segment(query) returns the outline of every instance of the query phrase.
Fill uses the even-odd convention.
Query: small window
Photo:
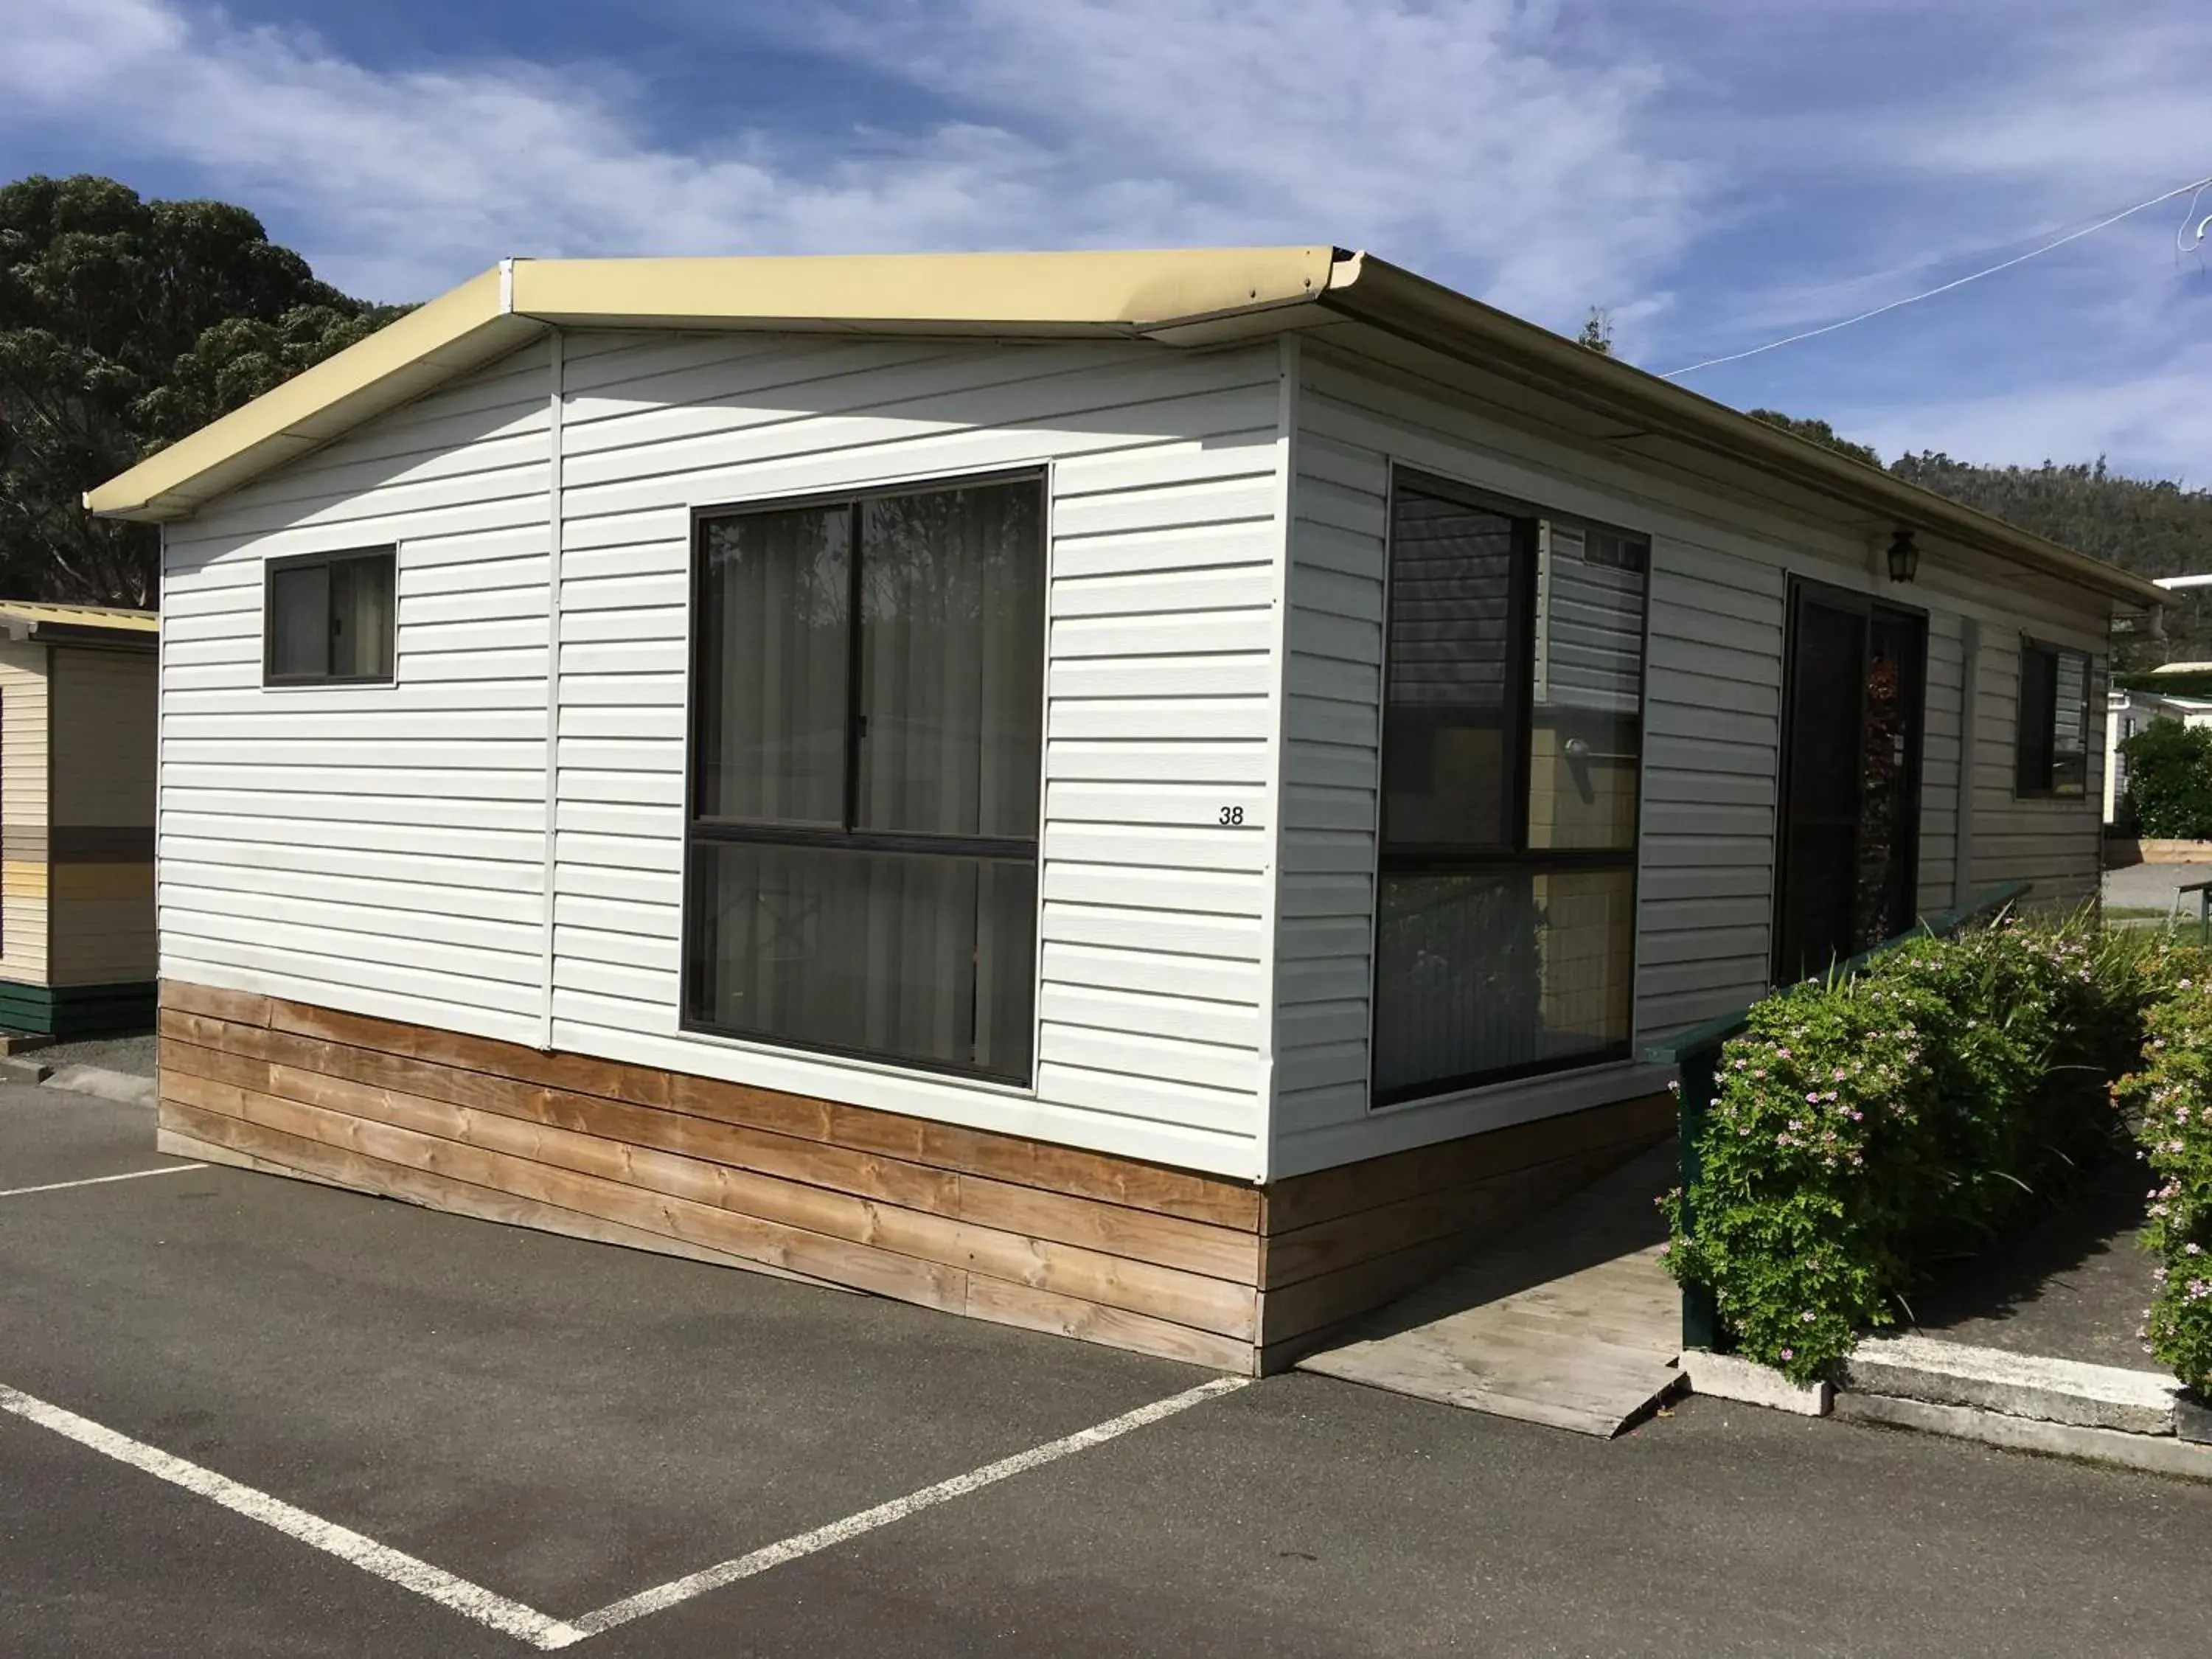
[[[2025,799],[2069,799],[2083,797],[2087,789],[2090,697],[2093,677],[2091,659],[2085,652],[2044,644],[2024,640],[2021,652],[2019,714],[2016,738],[2016,796]]]
[[[396,552],[389,548],[270,561],[266,568],[264,681],[270,684],[390,683],[393,676]]]

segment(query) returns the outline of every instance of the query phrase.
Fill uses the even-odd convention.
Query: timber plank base
[[[1240,1373],[1281,1368],[1345,1320],[1389,1299],[1464,1251],[1668,1132],[1673,1115],[1666,1097],[1586,1112],[1258,1188],[1233,1180],[830,1102],[569,1054],[559,1054],[266,997],[170,981],[161,988],[161,1146],[166,1152],[325,1182],[466,1215],[788,1276]]]

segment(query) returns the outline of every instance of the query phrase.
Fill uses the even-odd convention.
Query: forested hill
[[[35,176],[0,186],[0,597],[135,605],[154,602],[156,538],[149,526],[93,521],[79,504],[82,491],[374,331],[403,309],[358,301],[316,279],[301,255],[270,241],[252,213],[220,202],[147,200],[113,179],[82,174],[65,179]],[[2103,464],[1990,468],[1928,452],[1888,464],[1894,475],[2148,576],[2212,571],[2212,492],[2110,474]],[[2164,645],[2137,636],[2122,641],[2122,666],[2212,657],[2212,589],[2172,614]],[[1878,467],[1882,458],[1816,421],[1755,410],[1753,416]],[[1581,343],[1609,355],[1612,344],[1602,313],[1594,313]]]
[[[2130,477],[2112,473],[2102,459],[2085,464],[1991,466],[1963,462],[1934,451],[1897,458],[1886,469],[1901,479],[1997,517],[2068,547],[2150,577],[2212,572],[2212,491],[2187,489],[2174,481]],[[2169,613],[2165,642],[2124,635],[2116,651],[2123,666],[2152,666],[2166,660],[2212,659],[2212,593],[2201,590]],[[1795,419],[1761,409],[1754,416],[1873,465],[1882,465],[1875,451],[1839,437],[1825,422]]]
[[[157,537],[151,526],[94,520],[81,507],[82,492],[371,332],[400,312],[354,299],[315,279],[303,257],[270,240],[258,220],[241,208],[211,201],[149,201],[112,179],[87,174],[64,179],[33,176],[0,187],[0,596],[143,606],[154,604]]]

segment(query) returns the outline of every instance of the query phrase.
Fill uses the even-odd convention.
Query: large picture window
[[[704,515],[696,526],[684,1002],[687,1024],[697,1029],[1019,1081],[1030,1074],[1044,619],[1042,480],[1024,477]]]
[[[1372,1085],[1376,1105],[1622,1056],[1629,1053],[1648,544],[1645,539],[1401,471],[1394,482],[1389,550]]]
[[[2080,798],[2086,794],[2092,675],[2091,658],[2085,652],[2027,641],[2022,642],[2020,661],[2020,694],[2016,745],[2016,795],[2024,798]]]
[[[264,683],[269,684],[380,684],[392,681],[394,664],[396,550],[385,548],[273,560],[266,567],[264,606]]]

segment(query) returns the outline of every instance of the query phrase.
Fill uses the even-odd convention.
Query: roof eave
[[[2144,578],[2072,550],[1828,449],[1368,255],[1342,261],[1320,303],[1329,310],[1422,343],[1580,404],[1612,415],[1875,515],[2013,561],[2134,607],[2172,605],[2172,597]]]
[[[513,315],[505,302],[502,268],[483,273],[85,494],[83,505],[96,516],[157,523],[185,516],[211,498],[325,444],[333,437],[453,376],[504,353],[544,329],[542,323]]]

